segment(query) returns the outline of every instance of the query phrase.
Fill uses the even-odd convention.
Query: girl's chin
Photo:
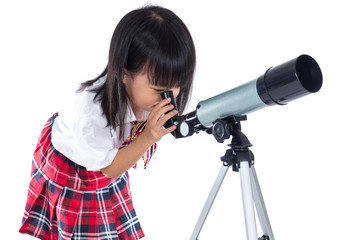
[[[149,112],[150,112],[157,106],[155,105],[151,106],[150,106],[146,108],[144,108],[144,111]]]

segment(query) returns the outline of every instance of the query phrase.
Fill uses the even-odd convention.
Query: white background
[[[360,24],[359,5],[354,1],[319,1],[313,0],[291,1],[228,1],[164,1],[153,2],[173,10],[185,22],[192,34],[197,50],[197,66],[192,99],[188,110],[193,111],[198,102],[256,78],[270,68],[305,53],[315,58],[322,69],[324,80],[322,89],[317,93],[292,102],[285,106],[269,107],[248,115],[248,121],[243,124],[243,130],[253,144],[252,150],[256,159],[255,165],[276,239],[357,239],[360,219],[359,133],[359,86]],[[80,82],[96,77],[106,65],[109,44],[113,30],[124,14],[146,3],[145,1],[77,1],[13,0],[0,2],[0,72],[1,80],[0,107],[1,165],[0,232],[3,239],[33,239],[18,232],[25,204],[30,173],[31,157],[39,134],[46,120],[55,112],[61,109],[64,100],[70,97]],[[162,139],[156,154],[147,170],[130,171],[134,203],[147,240],[178,239],[189,239],[201,210],[221,165],[220,158],[227,148],[226,144],[218,144],[210,134],[202,133],[190,138],[178,140],[169,135]],[[199,238],[202,239],[245,239],[245,231],[239,175],[229,171]]]

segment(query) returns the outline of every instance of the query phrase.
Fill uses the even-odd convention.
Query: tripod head
[[[222,143],[231,136],[233,137],[232,142],[231,144],[245,147],[250,147],[252,146],[248,139],[247,138],[241,131],[241,121],[245,121],[247,120],[247,116],[245,115],[240,117],[232,115],[222,119],[217,119],[213,124],[212,128],[211,128],[206,132],[211,133],[212,133],[215,139],[220,143]]]
[[[233,115],[222,119],[217,120],[213,123],[213,127],[206,131],[210,134],[211,132],[214,137],[219,143],[223,143],[225,139],[229,139],[231,135],[232,137],[231,144],[227,145],[231,148],[228,149],[223,157],[221,157],[221,162],[222,160],[224,166],[233,166],[233,171],[239,171],[240,166],[240,162],[244,161],[248,162],[250,166],[254,164],[254,156],[250,149],[249,149],[252,145],[246,136],[241,129],[241,121],[248,120],[246,115],[238,117]]]

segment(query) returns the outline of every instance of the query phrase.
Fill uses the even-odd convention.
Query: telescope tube
[[[207,128],[211,127],[213,122],[217,119],[221,119],[231,115],[242,116],[268,106],[276,105],[284,105],[291,101],[306,95],[319,91],[322,85],[322,74],[319,66],[313,58],[307,55],[302,55],[296,58],[275,67],[270,68],[262,75],[258,78],[249,82],[213,97],[203,101],[199,102],[196,111],[196,115],[201,125]]]
[[[212,127],[214,122],[218,119],[222,119],[233,115],[239,117],[268,106],[277,105],[284,105],[291,101],[309,94],[319,91],[322,85],[322,75],[320,67],[314,59],[307,55],[300,55],[300,56],[275,67],[270,68],[262,75],[256,79],[198,103],[196,110],[185,115],[179,116],[175,122],[178,127],[172,134],[177,138],[191,136],[194,132],[198,132],[206,130]]]

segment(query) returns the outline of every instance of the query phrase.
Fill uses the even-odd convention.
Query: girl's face
[[[152,85],[149,81],[146,71],[144,73],[140,73],[134,76],[135,77],[130,77],[130,75],[125,75],[124,80],[125,87],[127,92],[131,107],[134,113],[137,118],[143,116],[144,111],[150,112],[162,99],[160,93],[166,91],[172,91],[175,99],[178,95],[181,88],[172,88],[170,89],[165,87]]]

